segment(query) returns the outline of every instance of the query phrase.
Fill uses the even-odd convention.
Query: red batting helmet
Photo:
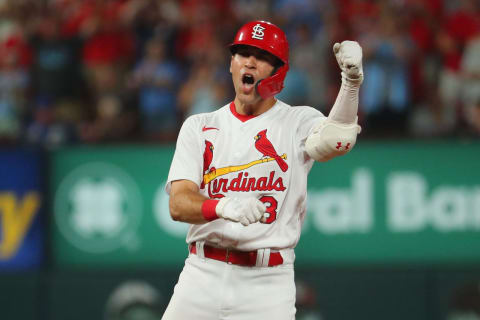
[[[289,68],[289,45],[285,34],[278,26],[266,21],[253,21],[247,23],[240,28],[235,37],[234,42],[230,45],[230,49],[233,55],[235,52],[235,46],[240,45],[244,45],[253,46],[266,51],[278,58],[283,64],[273,75],[258,82],[256,86],[256,89],[259,95],[264,99],[268,98],[277,94],[282,90],[284,86],[283,83],[287,72]]]

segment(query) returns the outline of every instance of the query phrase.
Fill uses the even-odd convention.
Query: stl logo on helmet
[[[252,38],[254,39],[263,40],[264,36],[264,32],[262,31],[266,28],[260,25],[261,24],[257,24],[251,29],[253,29],[252,34]]]

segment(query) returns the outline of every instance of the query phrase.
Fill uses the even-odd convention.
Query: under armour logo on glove
[[[339,150],[342,148],[342,144],[341,142],[337,142],[337,146],[335,148]],[[352,143],[348,143],[346,144],[348,145],[344,146],[344,150],[348,150],[350,148],[350,144]]]
[[[256,24],[253,28],[252,37],[254,39],[263,40],[264,36],[264,32],[262,31],[266,28],[264,26],[263,28],[260,24]]]

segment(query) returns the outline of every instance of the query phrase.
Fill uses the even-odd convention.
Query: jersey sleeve
[[[304,159],[311,159],[305,149],[305,142],[307,138],[313,131],[316,126],[327,119],[320,111],[311,107],[303,106],[305,107],[295,107],[300,109],[297,110],[297,120],[298,122],[296,134],[296,139],[298,142],[302,151]]]
[[[297,117],[298,122],[299,120],[299,124],[297,127],[297,138],[301,141],[305,141],[308,136],[312,133],[314,127],[316,127],[320,122],[325,120],[326,118],[320,111],[311,107],[303,106],[305,107],[295,107],[299,109]]]
[[[200,128],[198,116],[191,116],[185,120],[182,126],[177,139],[176,147],[165,188],[166,193],[170,195],[171,184],[173,181],[180,180],[189,180],[200,186],[202,179],[203,156],[199,138]]]

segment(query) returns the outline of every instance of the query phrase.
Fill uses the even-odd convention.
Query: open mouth
[[[249,74],[244,74],[242,77],[242,83],[245,84],[254,84],[254,79],[253,75]]]

